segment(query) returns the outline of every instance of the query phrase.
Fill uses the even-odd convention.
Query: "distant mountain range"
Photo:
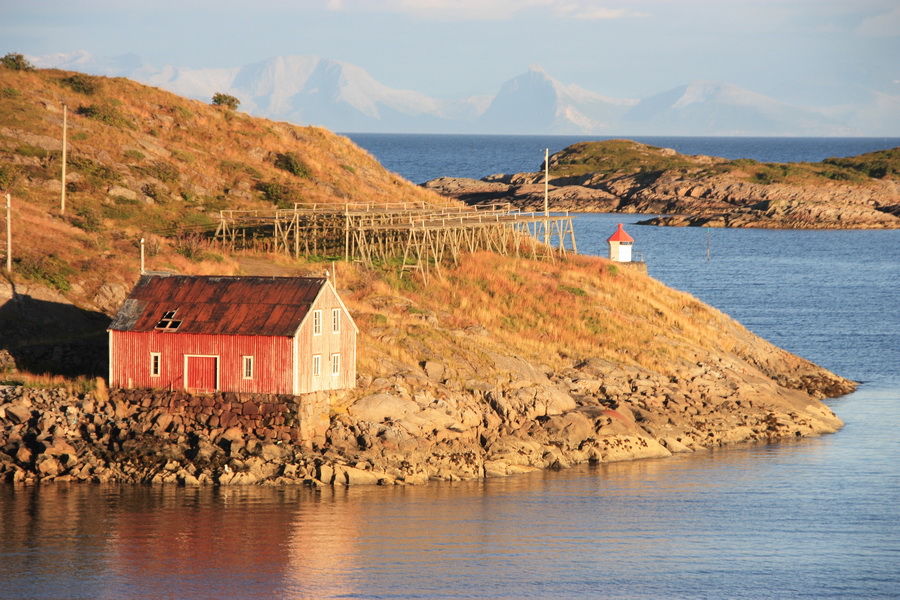
[[[857,102],[835,106],[813,107],[792,105],[727,83],[697,81],[641,99],[611,98],[575,85],[564,85],[538,66],[502,84],[497,94],[446,100],[436,99],[415,91],[392,89],[374,80],[361,66],[314,56],[283,56],[234,68],[193,69],[169,66],[156,69],[132,54],[115,57],[96,57],[84,51],[29,58],[34,64],[100,75],[125,77],[188,97],[208,101],[216,91],[233,95],[241,101],[240,109],[250,114],[300,124],[312,124],[343,132],[637,135],[710,136],[900,136],[900,97],[856,89]]]

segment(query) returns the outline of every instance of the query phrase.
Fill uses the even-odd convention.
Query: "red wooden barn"
[[[109,327],[109,387],[173,389],[201,392],[224,391],[297,395],[311,392],[355,387],[357,327],[331,284],[326,278],[190,276],[153,274],[142,276]]]

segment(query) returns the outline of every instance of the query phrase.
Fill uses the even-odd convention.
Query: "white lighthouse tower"
[[[609,259],[618,262],[632,262],[632,248],[634,240],[623,228],[622,223],[619,223],[616,232],[611,236],[607,240],[609,247]]]

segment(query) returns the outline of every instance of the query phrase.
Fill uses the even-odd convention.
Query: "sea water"
[[[374,155],[385,167],[416,183],[421,183],[441,176],[462,177],[478,179],[490,174],[503,173],[534,172],[541,170],[546,149],[552,154],[576,142],[609,139],[602,137],[559,135],[509,135],[359,134],[344,134]],[[900,138],[800,138],[778,137],[657,137],[640,136],[627,138],[646,144],[672,149],[684,154],[715,156],[729,159],[748,158],[763,162],[817,162],[830,157],[846,157],[900,146]]]
[[[635,225],[642,215],[578,215],[574,221],[580,251],[605,255],[605,240],[622,220],[655,277],[732,315],[757,334],[845,376],[861,381],[859,392],[827,402],[847,425],[836,434],[784,443],[720,449],[662,459],[592,466],[497,479],[397,488],[194,488],[84,485],[0,486],[0,598],[711,598],[900,598],[900,293],[900,231],[788,231],[661,228]],[[490,144],[481,148],[487,162]]]

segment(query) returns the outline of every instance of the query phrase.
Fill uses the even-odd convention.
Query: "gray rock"
[[[374,394],[361,399],[349,407],[348,412],[357,420],[375,423],[380,423],[387,419],[400,419],[412,413],[419,411],[419,405],[413,401],[386,394]]]

